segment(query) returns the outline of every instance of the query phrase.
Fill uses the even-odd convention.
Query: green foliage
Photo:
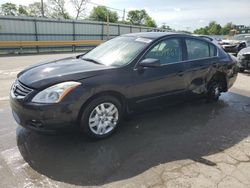
[[[41,11],[42,7],[41,2],[35,2],[31,4],[30,3],[28,7],[29,11],[28,9],[29,13],[29,16],[36,17],[42,17],[42,9]],[[46,6],[47,7],[45,3],[44,5],[44,10],[46,10]],[[45,13],[47,12],[45,11],[44,11]]]
[[[145,24],[146,26],[151,27],[157,27],[157,25],[155,21],[150,17],[148,16],[146,19]]]
[[[29,16],[29,14],[28,7],[21,5],[17,6],[16,4],[10,3],[6,3],[1,5],[1,14],[7,16]]]
[[[41,8],[42,10],[41,2],[35,2],[31,4],[30,4],[27,6],[19,5],[17,8],[17,5],[10,3],[6,3],[1,5],[1,13],[2,15],[11,16],[25,16],[38,17],[42,17],[42,13]],[[44,3],[44,11],[45,17],[50,17],[50,13],[51,14],[48,9],[48,7],[46,3]]]
[[[114,23],[120,23],[137,25],[141,25],[151,27],[157,27],[156,21],[152,19],[144,9],[140,10],[133,10],[129,11],[127,16],[127,20],[123,21],[118,21],[118,15],[116,11],[112,11],[104,6],[98,6],[93,8],[89,17],[92,20],[106,22],[109,18],[109,22]],[[41,2],[34,2],[27,6],[17,5],[12,3],[8,3],[2,4],[0,10],[2,15],[11,16],[25,16],[38,17],[42,17],[42,6]],[[49,0],[43,4],[44,14],[45,18],[46,17],[69,19],[71,18],[65,7],[65,0]],[[89,0],[71,0],[70,2],[73,4],[77,12],[76,20],[80,15],[80,13],[83,13],[84,9],[84,4]],[[168,26],[163,26],[168,29],[172,29]]]
[[[1,14],[7,16],[17,16],[18,10],[17,6],[15,5],[17,4],[9,3],[5,3],[1,5]]]
[[[21,16],[29,16],[28,7],[21,5],[19,5],[18,10],[18,15]]]
[[[96,6],[98,7],[94,7],[90,14],[89,18],[96,21],[101,21],[106,22],[107,20],[107,14],[109,17],[109,22],[115,23],[118,22],[118,16],[117,12],[108,10],[105,6]]]
[[[165,23],[163,24],[162,24],[160,28],[163,29],[169,30],[173,30],[169,25],[168,27]]]
[[[228,23],[222,28],[221,34],[222,33],[223,35],[227,35],[230,33],[230,29],[231,31],[234,27],[234,24],[233,26],[232,22]]]
[[[127,19],[131,24],[136,25],[144,25],[148,16],[147,12],[143,9],[141,10],[132,10],[128,12]]]
[[[195,30],[194,32],[195,34],[208,35],[228,35],[230,31],[231,30],[232,30],[234,26],[233,25],[232,23],[228,23],[224,26],[223,27],[219,24],[216,23],[216,21],[211,21],[208,26],[201,28]]]
[[[147,10],[141,9],[143,10],[132,10],[128,12],[127,19],[130,24],[137,25],[144,25],[150,27],[157,27],[156,22],[150,17],[146,11]]]
[[[219,25],[221,24],[217,24],[216,21],[213,21],[209,23],[208,29],[208,33],[211,35],[220,35],[221,33],[221,28],[223,28]]]

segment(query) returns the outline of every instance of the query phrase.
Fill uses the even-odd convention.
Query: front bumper
[[[56,130],[60,130],[68,128],[76,128],[77,126],[78,113],[77,109],[75,109],[73,104],[62,103],[52,104],[42,104],[30,103],[26,103],[20,100],[10,97],[10,103],[12,110],[13,116],[17,123],[23,127],[32,130],[44,132],[55,132]]]
[[[239,59],[241,60],[238,60],[240,67],[240,68],[249,69],[250,69],[250,59],[243,59],[245,60]]]

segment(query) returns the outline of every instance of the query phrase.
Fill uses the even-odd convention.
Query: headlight
[[[80,85],[82,83],[71,81],[67,82],[65,82],[54,85],[42,91],[35,95],[33,99],[32,98],[32,102],[41,103],[57,103],[61,101],[68,93],[76,87]]]

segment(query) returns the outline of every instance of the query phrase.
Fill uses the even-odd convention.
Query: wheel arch
[[[79,112],[78,113],[77,119],[79,123],[80,119],[81,121],[82,112],[83,114],[84,110],[89,103],[97,97],[104,96],[110,96],[115,97],[120,103],[121,101],[121,104],[123,108],[123,112],[125,112],[127,110],[127,106],[126,97],[121,93],[116,91],[108,90],[106,91],[102,91],[98,93],[95,94],[87,99],[82,105]]]
[[[207,83],[208,88],[210,84],[214,81],[222,81],[223,84],[222,91],[225,92],[228,90],[227,83],[227,77],[226,73],[218,71],[211,77],[211,78]]]

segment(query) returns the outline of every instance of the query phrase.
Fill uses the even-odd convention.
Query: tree
[[[49,3],[52,10],[53,11],[51,16],[54,18],[59,18],[70,19],[69,13],[66,11],[65,4],[65,0],[48,0]]]
[[[233,26],[232,22],[228,23],[222,28],[221,34],[222,33],[223,35],[227,35],[230,33],[230,29],[231,31],[234,27],[234,24]]]
[[[131,24],[136,25],[143,25],[145,24],[147,19],[149,16],[145,10],[143,9],[141,10],[132,10],[128,12],[127,19]]]
[[[75,19],[79,19],[77,18],[81,17],[82,14],[86,8],[86,3],[89,1],[87,0],[72,0],[70,1],[74,7],[76,11],[76,15]]]
[[[29,16],[28,7],[27,6],[19,5],[18,10],[18,16]]]
[[[128,12],[127,19],[130,24],[137,25],[144,25],[150,27],[157,27],[156,23],[155,22],[148,14],[144,9],[140,10],[132,10]]]
[[[149,16],[146,18],[145,24],[146,26],[151,27],[157,27],[157,25],[155,21]]]
[[[42,6],[40,2],[35,2],[31,4],[29,4],[28,9],[29,7],[29,12],[30,16],[37,17],[42,17],[42,12],[41,8],[42,10],[41,6]]]
[[[43,16],[42,13],[42,7],[41,2],[35,2],[33,3],[28,5],[28,8],[29,16],[36,17],[41,17]],[[46,17],[51,17],[51,13],[52,14],[49,10],[48,6],[45,2],[43,5],[44,11],[44,16]]]
[[[163,23],[160,28],[166,30],[174,30],[169,26],[168,26],[164,23]]]
[[[195,30],[194,32],[195,34],[210,35],[225,35],[229,34],[230,30],[234,27],[232,23],[228,23],[223,27],[221,27],[221,25],[214,21],[211,21],[208,26],[203,27]]]
[[[1,14],[5,16],[17,16],[18,14],[18,9],[16,5],[17,4],[9,3],[5,3],[1,5]]]
[[[204,35],[208,35],[208,32],[206,28],[198,28],[200,29],[196,29],[194,32],[195,34]]]
[[[94,7],[91,12],[89,18],[96,21],[102,21],[106,22],[107,20],[107,14],[109,17],[109,22],[115,23],[118,22],[118,16],[117,12],[108,10],[105,6],[96,6],[98,7]]]
[[[165,23],[163,23],[160,28],[163,29],[167,29],[167,27]]]
[[[215,21],[211,21],[209,24],[208,29],[208,33],[211,35],[220,35],[221,33],[221,28],[222,28],[220,24],[216,24],[218,23]]]

